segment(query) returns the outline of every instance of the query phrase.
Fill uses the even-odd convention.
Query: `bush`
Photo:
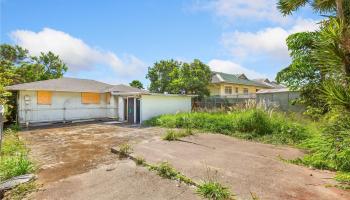
[[[220,183],[212,181],[208,181],[198,186],[197,193],[204,197],[205,198],[213,200],[227,200],[232,199],[232,196],[229,189],[228,188],[221,185]]]

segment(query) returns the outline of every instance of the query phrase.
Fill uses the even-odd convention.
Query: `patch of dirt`
[[[149,140],[157,140],[159,135],[163,133],[163,129],[147,128],[133,127],[125,125],[121,125],[102,123],[92,123],[88,124],[80,124],[58,125],[46,127],[42,127],[30,130],[20,132],[20,137],[23,139],[30,150],[30,156],[38,166],[38,184],[44,184],[54,182],[73,175],[87,172],[95,168],[99,165],[106,164],[110,164],[116,161],[118,157],[110,152],[110,148],[126,142],[131,143],[146,142]]]

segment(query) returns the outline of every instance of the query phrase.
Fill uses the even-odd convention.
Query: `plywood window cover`
[[[81,100],[83,104],[100,104],[100,95],[99,93],[87,92],[82,92],[81,95]]]
[[[106,104],[110,104],[111,97],[111,93],[106,93]]]
[[[50,91],[37,91],[37,104],[40,105],[51,105],[52,99],[52,92]]]

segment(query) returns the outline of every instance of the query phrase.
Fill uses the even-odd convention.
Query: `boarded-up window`
[[[100,94],[98,93],[83,92],[82,94],[81,92],[81,100],[83,104],[100,104]]]
[[[111,94],[110,93],[106,93],[106,104],[110,104]]]
[[[38,91],[37,94],[37,104],[42,105],[51,105],[52,97],[52,92],[50,91]]]

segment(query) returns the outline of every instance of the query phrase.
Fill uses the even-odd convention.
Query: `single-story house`
[[[125,85],[112,85],[92,80],[72,78],[60,78],[56,79],[19,84],[6,87],[5,89],[9,91],[17,91],[18,117],[18,123],[23,124],[50,122],[69,121],[108,118],[115,119],[122,122],[136,123],[140,123],[157,115],[180,112],[191,112],[191,95],[158,94]]]

